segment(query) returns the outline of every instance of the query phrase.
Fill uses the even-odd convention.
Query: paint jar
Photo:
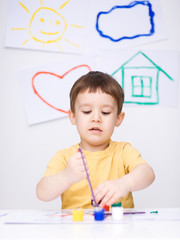
[[[105,211],[109,212],[109,206],[105,205],[103,208],[105,209]]]
[[[73,221],[83,221],[83,213],[84,213],[83,209],[75,209],[73,210],[72,211]]]
[[[111,206],[112,215],[112,219],[115,220],[122,220],[123,218],[123,207],[121,206],[121,202],[117,203],[116,203]]]
[[[103,221],[105,217],[105,212],[104,208],[99,207],[95,207],[94,210],[94,219],[97,221]]]

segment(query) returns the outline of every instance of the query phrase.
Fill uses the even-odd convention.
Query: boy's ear
[[[119,127],[124,119],[125,115],[124,111],[123,113],[122,111],[117,117],[116,125],[114,126]]]
[[[75,116],[75,115],[71,110],[70,108],[69,113],[69,118],[71,122],[72,125],[76,125]]]

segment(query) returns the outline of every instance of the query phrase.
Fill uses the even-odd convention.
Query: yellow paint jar
[[[72,211],[73,221],[83,221],[83,213],[84,213],[83,209],[75,209],[73,210]]]

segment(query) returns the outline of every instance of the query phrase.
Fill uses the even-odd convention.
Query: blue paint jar
[[[96,207],[94,209],[94,219],[97,221],[103,221],[105,217],[105,209],[104,208]]]

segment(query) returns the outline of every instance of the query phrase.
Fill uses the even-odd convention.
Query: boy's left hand
[[[128,182],[122,177],[123,178],[113,180],[109,180],[99,185],[98,186],[95,190],[94,193],[97,204],[98,203],[100,202],[99,206],[102,207],[106,206],[105,205],[109,206],[116,202],[119,198],[126,196],[128,194],[129,190]]]

